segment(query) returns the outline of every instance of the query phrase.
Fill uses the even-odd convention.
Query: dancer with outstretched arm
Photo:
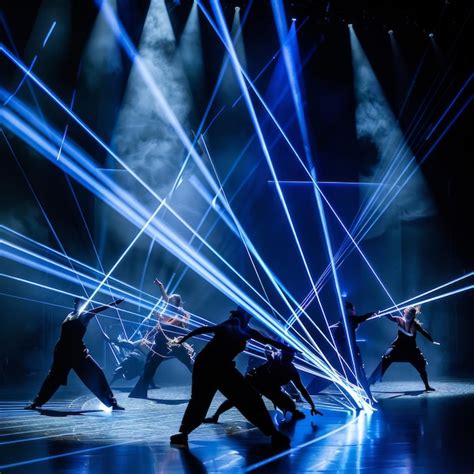
[[[24,409],[37,409],[46,403],[54,394],[61,385],[67,385],[67,378],[70,370],[74,370],[85,385],[103,404],[116,410],[124,410],[117,404],[103,371],[91,356],[83,341],[89,322],[99,313],[113,306],[119,305],[125,299],[117,299],[108,304],[93,309],[85,312],[82,307],[85,301],[77,297],[74,301],[74,309],[62,323],[60,337],[55,346],[52,366],[38,394],[32,403]]]
[[[284,386],[292,382],[300,392],[311,408],[311,415],[322,415],[322,413],[316,409],[315,405],[310,395],[302,383],[301,379],[296,368],[293,363],[295,353],[294,349],[288,347],[277,354],[272,351],[266,351],[267,362],[248,371],[245,378],[259,394],[269,399],[274,405],[285,413],[290,411],[293,421],[304,419],[306,414],[296,408],[296,404],[291,398],[282,388]],[[234,406],[230,400],[225,400],[218,408],[213,416],[204,420],[207,423],[218,423],[220,415]]]
[[[409,362],[418,372],[425,386],[425,391],[434,391],[435,389],[430,386],[426,369],[427,362],[418,346],[416,342],[416,336],[418,332],[435,345],[440,345],[432,337],[422,326],[420,322],[416,317],[421,312],[419,306],[406,308],[403,313],[403,317],[387,315],[388,319],[398,324],[398,333],[397,337],[382,357],[382,360],[370,377],[369,383],[373,384],[377,381],[381,380],[386,371],[393,362]]]
[[[221,392],[246,418],[266,435],[271,437],[273,446],[279,448],[285,448],[289,446],[289,438],[277,430],[274,425],[262,399],[240,372],[236,369],[234,359],[237,355],[245,350],[247,341],[251,339],[282,349],[286,348],[284,344],[264,336],[254,329],[249,327],[250,314],[240,307],[231,312],[229,319],[218,325],[197,328],[180,339],[181,343],[194,336],[205,334],[212,334],[213,338],[196,357],[192,377],[191,399],[185,411],[178,434],[173,435],[170,440],[172,445],[183,446],[188,446],[188,435],[203,423],[210,405],[217,391]]]

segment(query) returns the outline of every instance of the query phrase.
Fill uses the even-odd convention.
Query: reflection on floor
[[[438,391],[428,394],[421,392],[419,382],[387,383],[376,384],[374,392],[380,403],[378,411],[370,415],[363,413],[357,414],[338,408],[330,394],[315,397],[317,405],[324,413],[324,417],[311,418],[307,412],[307,418],[294,424],[283,420],[280,413],[272,412],[275,420],[292,438],[292,450],[278,454],[272,451],[266,438],[256,429],[244,421],[236,410],[226,412],[218,425],[203,425],[190,436],[190,450],[173,449],[168,445],[169,435],[176,432],[189,394],[189,387],[167,387],[150,391],[150,400],[129,400],[125,391],[117,393],[118,401],[126,407],[126,411],[112,413],[101,410],[98,401],[89,395],[67,400],[57,398],[41,411],[33,412],[21,410],[26,401],[4,397],[0,404],[0,471],[53,473],[102,472],[120,473],[243,472],[354,472],[375,473],[472,472],[474,468],[474,451],[472,447],[472,429],[474,421],[474,383],[448,382],[433,382]],[[216,407],[223,398],[217,397],[212,408]]]

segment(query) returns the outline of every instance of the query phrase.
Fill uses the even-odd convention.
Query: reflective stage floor
[[[223,415],[218,425],[203,425],[190,436],[190,450],[169,447],[169,436],[177,431],[189,394],[189,387],[166,387],[150,391],[150,400],[128,400],[126,391],[115,390],[118,399],[127,411],[110,413],[102,411],[97,400],[89,395],[73,397],[66,391],[59,391],[56,398],[40,412],[23,411],[26,400],[16,400],[4,393],[0,405],[0,472],[77,473],[113,473],[250,472],[276,472],[409,473],[472,473],[474,469],[474,382],[432,382],[438,392],[427,394],[421,391],[419,382],[388,382],[375,385],[374,393],[379,400],[379,409],[373,414],[355,414],[337,407],[331,395],[315,396],[316,405],[325,413],[323,417],[311,418],[306,410],[307,418],[294,424],[283,421],[281,413],[271,412],[274,418],[292,439],[292,450],[276,454],[270,447],[268,439],[241,418],[235,409]],[[212,409],[223,399],[216,397]]]

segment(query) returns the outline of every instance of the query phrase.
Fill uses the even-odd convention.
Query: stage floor
[[[316,405],[325,413],[323,417],[311,418],[306,410],[307,418],[294,424],[283,421],[280,413],[272,412],[272,416],[292,439],[292,450],[277,454],[270,448],[268,439],[241,418],[235,409],[223,415],[219,425],[203,425],[190,436],[190,450],[169,447],[169,436],[177,431],[189,394],[189,387],[166,387],[150,391],[150,400],[127,399],[127,392],[114,389],[120,404],[126,407],[126,411],[110,413],[102,411],[97,400],[89,395],[61,399],[61,393],[40,412],[22,410],[27,400],[16,400],[4,393],[0,405],[0,472],[83,473],[121,473],[242,472],[303,472],[426,473],[443,472],[458,473],[474,471],[474,382],[433,382],[437,392],[427,394],[421,391],[419,382],[382,383],[375,386],[374,392],[379,401],[379,409],[373,414],[356,414],[336,408],[331,395],[315,396]],[[223,399],[216,397],[212,409]]]

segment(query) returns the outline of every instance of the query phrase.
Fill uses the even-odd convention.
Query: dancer
[[[117,356],[120,360],[119,364],[115,369],[112,377],[109,383],[111,386],[116,380],[121,379],[130,380],[140,376],[143,372],[147,356],[149,353],[152,344],[145,338],[141,337],[135,341],[130,341],[119,337],[114,339],[110,337],[103,331],[102,332],[104,337],[107,342],[117,354]],[[152,378],[150,384],[150,388],[157,388]]]
[[[279,448],[289,447],[289,439],[275,428],[263,401],[235,366],[234,358],[245,349],[247,341],[251,339],[283,349],[286,345],[266,337],[248,326],[251,315],[238,306],[238,310],[231,311],[229,319],[218,325],[197,328],[180,339],[181,343],[191,337],[203,334],[214,334],[213,338],[197,356],[193,370],[191,399],[184,413],[179,433],[172,436],[170,440],[173,445],[188,446],[188,435],[202,423],[206,415],[215,393],[219,390],[250,422],[256,426],[267,436],[271,436],[273,446]]]
[[[332,327],[334,340],[341,357],[349,365],[344,368],[348,378],[352,383],[356,383],[356,377],[354,377],[350,347],[352,348],[356,369],[357,379],[369,398],[372,404],[377,403],[371,392],[369,384],[366,375],[360,349],[357,343],[356,332],[361,324],[377,313],[371,312],[361,315],[356,315],[355,305],[347,300],[345,304],[346,320],[348,325],[349,343],[347,337],[344,322],[341,320]],[[308,387],[310,393],[317,393],[327,387],[331,382],[325,379],[315,378]],[[331,360],[334,364],[337,362],[336,358],[334,355]]]
[[[292,420],[300,420],[306,417],[304,413],[296,408],[296,404],[282,388],[284,386],[292,382],[301,393],[304,398],[310,405],[312,415],[323,415],[316,408],[310,395],[302,383],[301,379],[296,368],[293,364],[295,352],[292,348],[287,347],[278,353],[265,351],[267,358],[267,362],[247,372],[246,379],[258,393],[272,401],[275,406],[279,408],[286,414],[287,411],[292,414]],[[212,417],[204,419],[205,423],[217,423],[221,414],[235,406],[230,400],[225,400],[218,408]]]
[[[103,404],[116,410],[124,410],[117,403],[102,370],[90,355],[83,341],[90,320],[97,314],[113,306],[119,305],[125,299],[117,299],[108,304],[93,309],[85,312],[81,307],[85,302],[78,297],[74,301],[74,309],[66,318],[62,324],[60,337],[55,346],[52,366],[37,396],[31,404],[24,409],[37,409],[46,403],[54,394],[61,385],[67,385],[67,376],[72,368],[82,381]]]
[[[194,360],[194,349],[188,344],[178,344],[175,338],[170,337],[162,327],[161,322],[179,327],[183,329],[187,327],[190,317],[189,313],[184,311],[181,296],[177,294],[168,295],[162,282],[155,278],[154,284],[158,286],[161,292],[163,300],[176,311],[176,315],[172,317],[167,317],[162,314],[157,314],[157,324],[147,338],[150,339],[154,336],[154,342],[147,356],[142,375],[129,395],[130,398],[135,398],[146,399],[148,396],[148,389],[159,366],[166,360],[176,358],[186,366],[191,373]]]
[[[398,333],[397,337],[383,356],[381,361],[370,377],[369,382],[371,384],[381,380],[388,367],[394,362],[410,362],[418,372],[425,386],[425,391],[434,391],[435,389],[430,386],[426,369],[426,361],[421,351],[416,344],[416,335],[418,331],[421,334],[435,345],[439,345],[426,330],[422,328],[421,324],[416,317],[421,311],[420,306],[410,307],[405,309],[402,317],[387,315],[387,318],[398,324]]]

